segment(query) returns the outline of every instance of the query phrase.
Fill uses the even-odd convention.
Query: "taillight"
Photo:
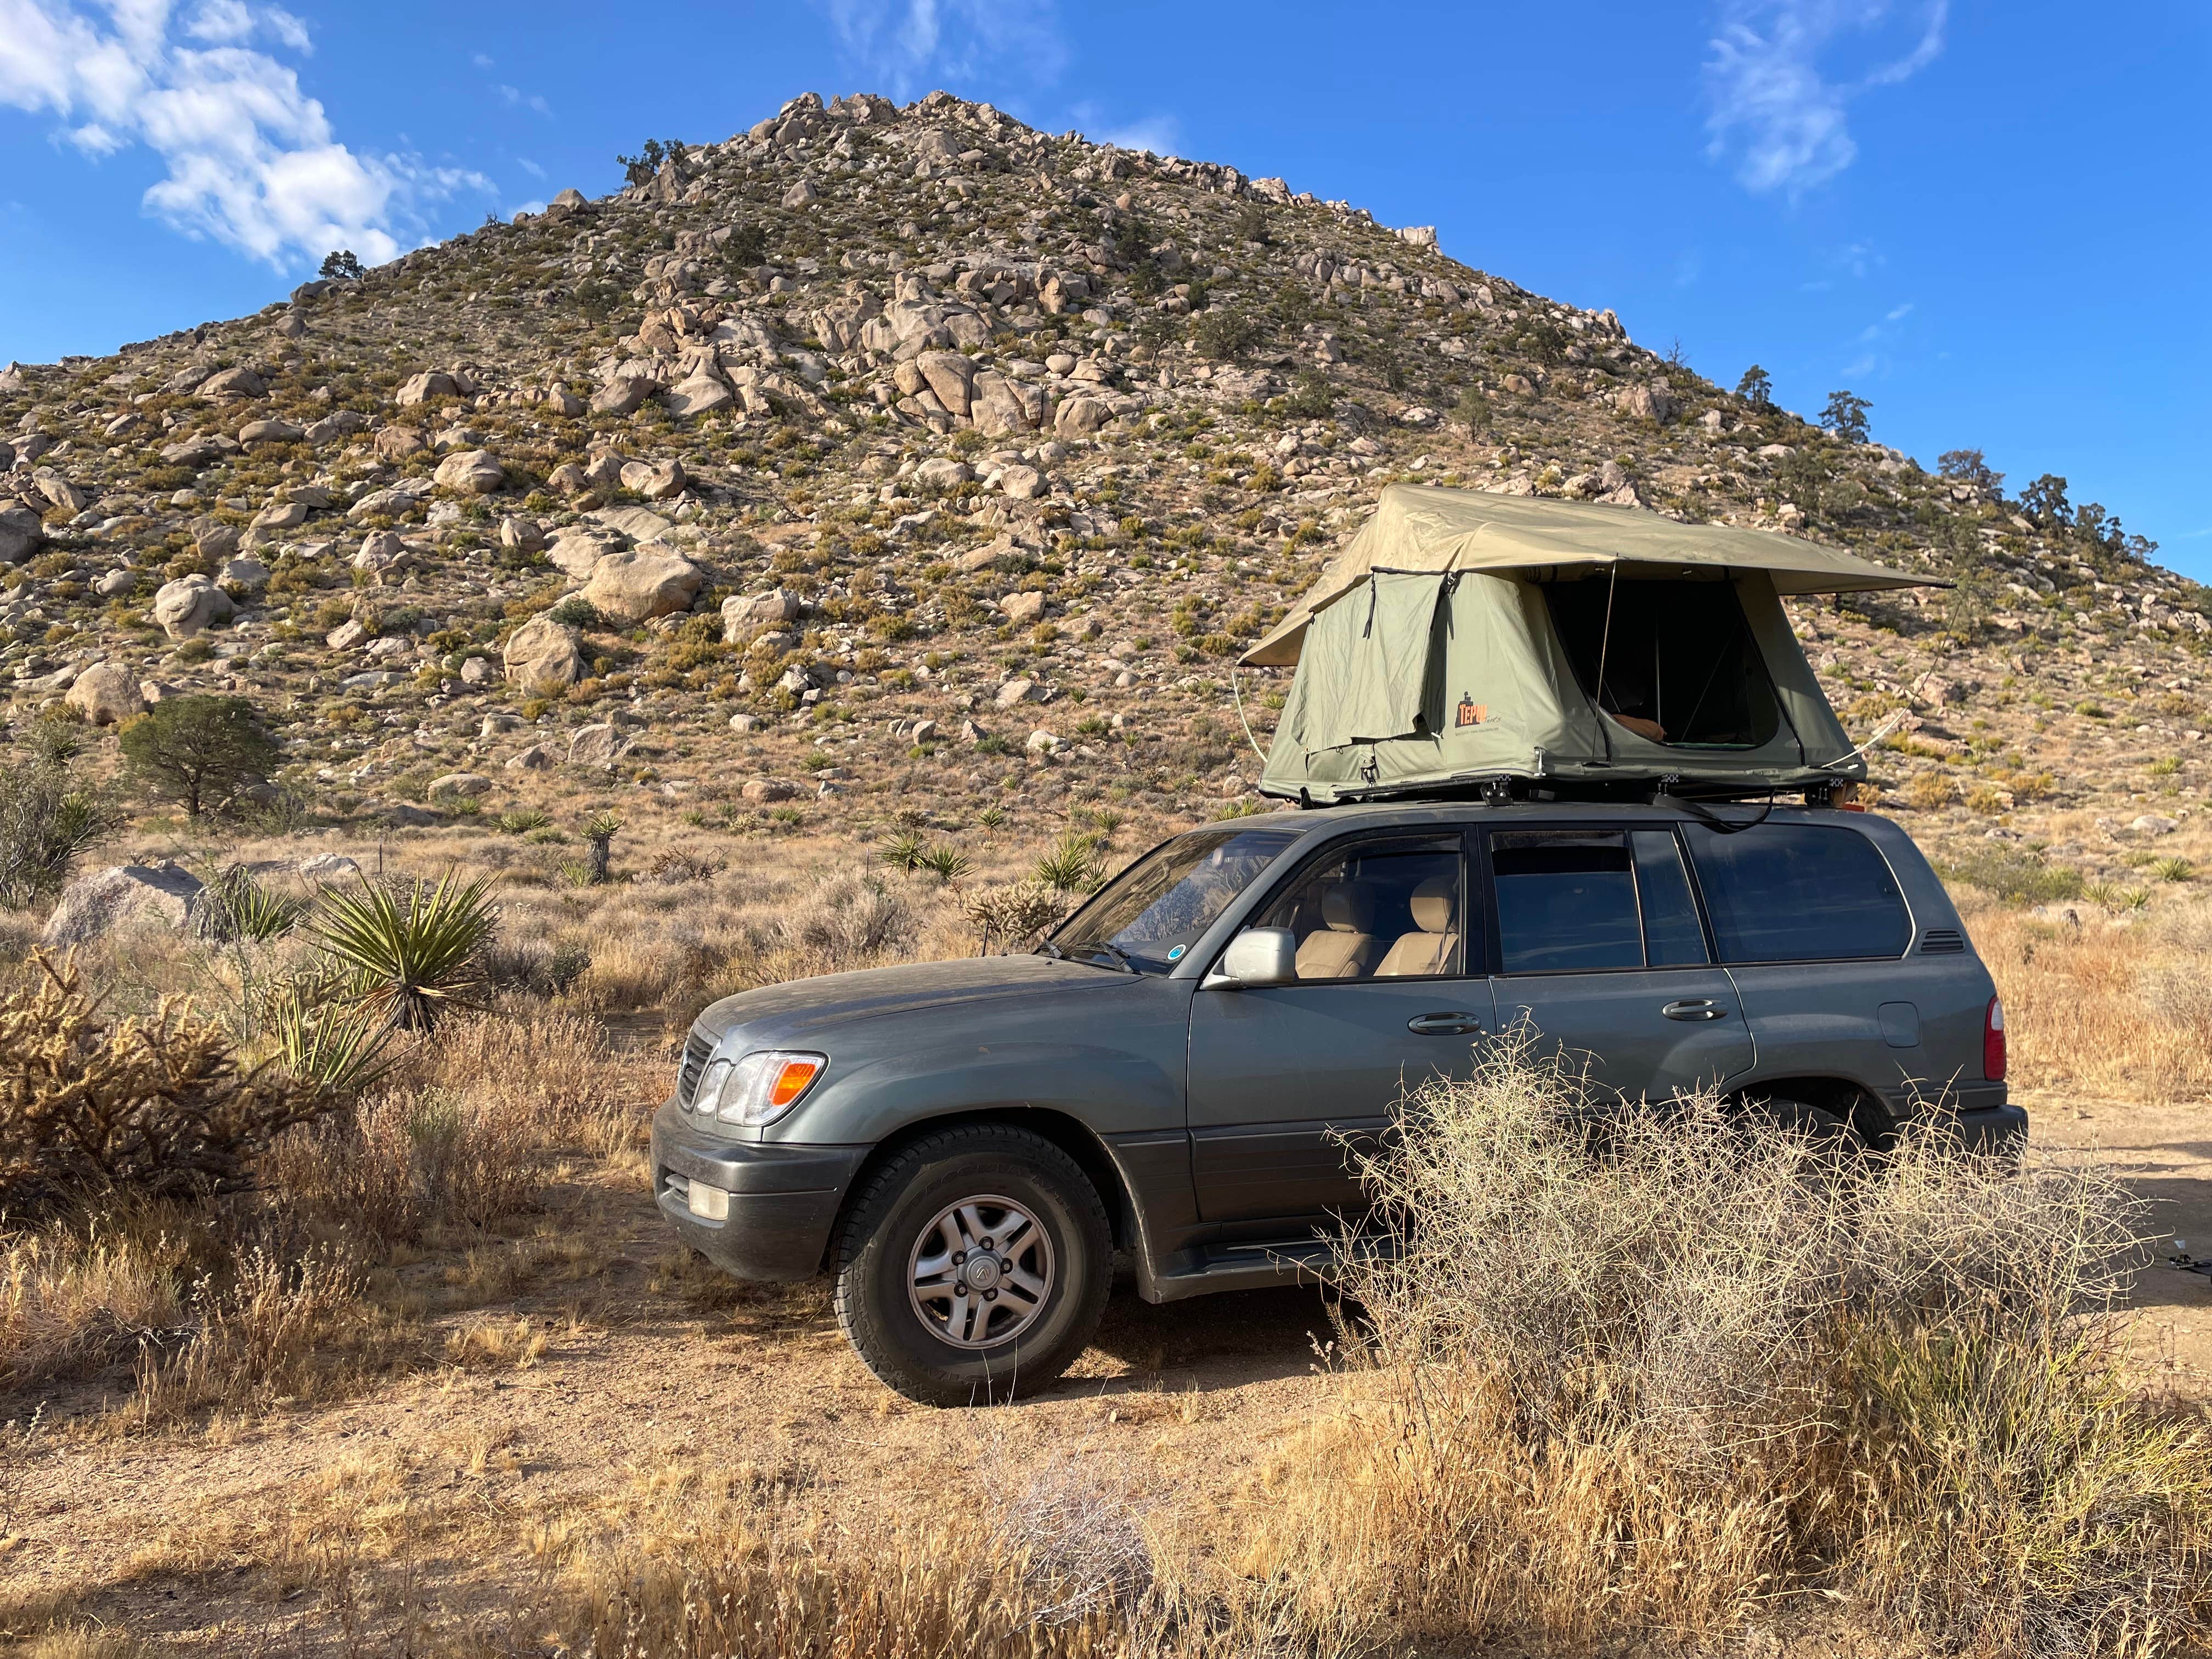
[[[2002,1082],[2006,1079],[2007,1048],[2004,1017],[2001,999],[1992,995],[1987,1006],[1984,1033],[1984,1078],[1990,1082]]]

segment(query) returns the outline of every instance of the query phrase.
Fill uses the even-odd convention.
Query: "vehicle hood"
[[[1024,1013],[1055,1003],[1079,1002],[1137,986],[1140,976],[1041,956],[1020,955],[958,959],[828,975],[759,988],[721,1000],[708,1007],[695,1022],[694,1030],[718,1042],[742,1027],[748,1048],[823,1048],[840,1030],[862,1027],[873,1038],[885,1022],[920,1019],[939,1030],[948,1014],[967,1020],[985,1015],[989,1005],[1018,1005]]]

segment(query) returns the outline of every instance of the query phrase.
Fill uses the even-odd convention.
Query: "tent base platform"
[[[1531,775],[1486,773],[1451,778],[1288,788],[1263,781],[1256,790],[1261,796],[1311,808],[1365,804],[1474,801],[1488,805],[1551,801],[1600,804],[1658,804],[1665,802],[1770,804],[1794,796],[1812,808],[1850,804],[1856,787],[1852,778],[1802,778],[1753,784],[1669,776],[1594,777],[1584,775]]]

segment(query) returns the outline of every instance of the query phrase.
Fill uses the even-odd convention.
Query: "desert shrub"
[[[629,1144],[666,1068],[618,1056],[599,1022],[570,1015],[540,1014],[521,1018],[487,1013],[459,1015],[400,1055],[380,1086],[351,1109],[296,1131],[279,1143],[267,1162],[273,1184],[290,1199],[382,1245],[415,1241],[432,1226],[489,1227],[536,1206],[546,1174],[539,1154],[559,1149],[611,1152]]]
[[[2039,902],[2079,897],[2083,889],[2080,871],[2066,866],[2050,865],[2032,853],[1994,847],[1970,850],[1949,860],[1936,862],[1937,872],[1948,884],[1966,884],[2008,903]]]
[[[882,879],[866,873],[847,872],[825,882],[811,897],[779,917],[774,930],[776,942],[814,964],[813,972],[832,972],[872,965],[888,957],[910,953],[920,936],[920,919],[909,900]]]
[[[171,1206],[130,1203],[15,1233],[0,1244],[0,1381],[15,1389],[52,1376],[95,1371],[182,1328],[190,1283],[204,1267],[205,1241],[190,1215]]]
[[[617,1145],[659,1098],[667,1069],[657,1056],[639,1056],[617,1051],[601,1022],[572,1014],[536,1011],[522,1017],[488,1013],[459,1016],[441,1029],[435,1042],[413,1050],[399,1080],[406,1085],[465,1095],[522,1145],[544,1148]]]
[[[1263,1521],[1254,1550],[1309,1630],[1364,1640],[1381,1620],[1396,1639],[1574,1645],[1724,1632],[1782,1595],[1833,1589],[1907,1637],[1973,1652],[2177,1651],[2212,1632],[2212,1452],[2192,1425],[2129,1395],[2112,1307],[2140,1249],[2130,1200],[2095,1171],[2047,1169],[2028,1174],[1911,1135],[1879,1168],[1705,1098],[1614,1112],[1596,1135],[1576,1079],[1536,1058],[1527,1037],[1501,1045],[1468,1082],[1429,1087],[1400,1111],[1395,1140],[1361,1163],[1377,1209],[1367,1243],[1344,1253],[1339,1282],[1364,1313],[1359,1344],[1377,1369],[1352,1415],[1316,1439],[1297,1496]]]
[[[246,1064],[221,1024],[198,1016],[182,999],[165,998],[150,1017],[115,1017],[86,990],[76,964],[35,953],[27,980],[0,993],[0,1212],[19,1218],[46,1212],[72,1195],[122,1191],[157,1197],[228,1188],[244,1179],[247,1160],[288,1127],[327,1111],[337,1101],[331,1091],[270,1063]]]
[[[558,945],[539,936],[502,937],[487,947],[481,959],[485,981],[494,991],[511,991],[548,999],[564,994],[591,965],[590,952],[576,945]]]
[[[96,789],[76,775],[65,755],[35,754],[0,767],[0,906],[20,908],[63,887],[76,859],[112,833],[115,820]]]
[[[547,613],[550,620],[561,625],[589,630],[603,629],[608,626],[606,620],[592,603],[579,595],[562,599]]]
[[[1201,356],[1221,362],[1242,359],[1257,346],[1265,333],[1261,325],[1250,316],[1237,311],[1216,308],[1205,313],[1192,330],[1192,347]]]
[[[654,885],[684,885],[709,880],[723,868],[722,864],[686,849],[669,847],[656,854],[645,872],[644,880]]]

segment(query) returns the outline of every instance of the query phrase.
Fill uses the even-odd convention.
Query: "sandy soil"
[[[1152,1308],[1123,1287],[1079,1370],[1043,1396],[1005,1410],[948,1413],[910,1406],[877,1386],[842,1344],[819,1285],[765,1293],[732,1285],[673,1252],[643,1194],[609,1181],[543,1224],[571,1247],[516,1293],[430,1324],[432,1336],[477,1327],[493,1336],[478,1364],[431,1363],[336,1403],[289,1405],[256,1419],[163,1432],[98,1431],[87,1399],[70,1402],[18,1482],[0,1588],[34,1615],[61,1610],[179,1649],[222,1653],[403,1651],[410,1632],[466,1618],[520,1634],[552,1540],[580,1527],[618,1525],[623,1504],[669,1485],[802,1494],[831,1529],[864,1529],[889,1509],[969,1492],[988,1503],[1008,1471],[1073,1455],[1108,1468],[1140,1498],[1197,1512],[1230,1501],[1323,1401],[1328,1315],[1318,1295],[1285,1289]],[[2098,1149],[2154,1207],[2151,1224],[2212,1256],[2212,1135],[2203,1109],[2031,1097],[2040,1156]],[[2212,1395],[2212,1279],[2170,1267],[2167,1244],[2137,1289],[2144,1363],[2177,1391]],[[409,1271],[427,1276],[453,1270],[432,1259]]]

